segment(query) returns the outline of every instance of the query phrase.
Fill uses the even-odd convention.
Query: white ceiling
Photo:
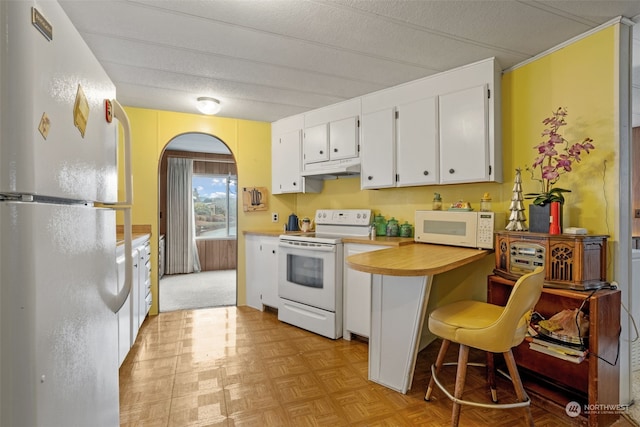
[[[639,19],[640,1],[619,1],[441,0],[210,0],[206,1],[114,0],[59,0],[63,7],[116,84],[118,97],[122,104],[135,107],[195,113],[195,99],[199,96],[211,96],[222,100],[220,116],[269,122],[494,56],[504,69],[508,68],[619,16]],[[640,67],[636,59],[636,74],[640,74]],[[635,86],[640,91],[640,76]],[[635,42],[640,45],[640,33]]]

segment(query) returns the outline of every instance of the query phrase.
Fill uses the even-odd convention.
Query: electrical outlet
[[[279,214],[277,213],[272,213],[272,222],[277,223],[279,220]]]
[[[640,209],[635,209],[634,216],[636,218],[640,218]]]

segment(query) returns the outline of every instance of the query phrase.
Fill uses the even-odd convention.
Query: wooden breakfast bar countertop
[[[396,276],[431,276],[445,272],[480,259],[487,255],[490,251],[485,250],[418,243],[388,249],[352,255],[347,258],[346,262],[349,267],[359,271],[374,274]]]

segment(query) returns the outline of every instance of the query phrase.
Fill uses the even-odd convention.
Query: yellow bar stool
[[[452,416],[452,426],[457,426],[459,421],[461,405],[465,405],[496,409],[504,409],[524,407],[530,426],[534,426],[530,408],[530,401],[523,387],[511,349],[519,345],[525,338],[531,313],[541,294],[544,280],[544,271],[542,267],[538,267],[531,273],[521,276],[514,286],[507,303],[504,307],[478,301],[460,301],[436,309],[430,315],[428,325],[431,332],[443,340],[435,364],[431,366],[432,376],[425,397],[426,402],[430,400],[434,384],[438,386],[453,403]],[[487,352],[488,379],[494,404],[480,403],[461,399],[465,383],[469,348],[476,348]],[[493,360],[493,353],[503,353],[519,403],[497,404],[497,398]],[[436,377],[444,363],[444,358],[451,341],[459,344],[458,363],[449,363],[445,365],[457,365],[457,369],[454,394],[450,394]],[[481,364],[468,364],[474,366],[486,366]]]

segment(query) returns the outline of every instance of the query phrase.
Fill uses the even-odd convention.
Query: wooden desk
[[[369,379],[373,381],[405,394],[411,386],[428,300],[434,275],[448,271],[484,258],[491,251],[417,243],[410,245],[349,256],[346,260],[347,265],[353,269],[373,274],[372,281],[371,308],[371,333],[369,339]]]

